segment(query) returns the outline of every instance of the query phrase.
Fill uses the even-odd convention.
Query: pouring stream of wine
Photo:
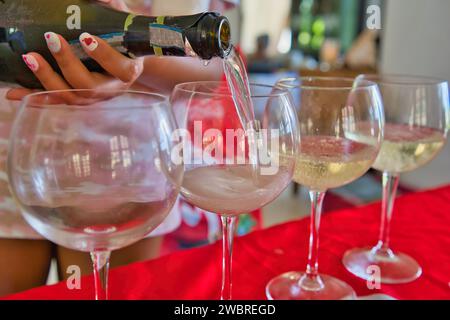
[[[242,59],[239,53],[233,48],[228,57],[223,60],[224,69],[228,85],[231,92],[238,116],[242,125],[248,136],[249,143],[254,147],[250,149],[250,160],[253,167],[253,180],[257,183],[260,172],[260,165],[258,147],[262,135],[260,133],[261,126],[259,121],[255,119],[254,107],[252,101],[248,75]]]

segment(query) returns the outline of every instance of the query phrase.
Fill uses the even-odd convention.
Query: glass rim
[[[343,77],[333,77],[313,76],[307,77],[286,78],[283,80],[290,80],[295,82],[290,89],[297,88],[305,90],[328,91],[349,91],[370,89],[375,88],[378,86],[376,82],[364,79],[358,82],[358,86],[355,86],[355,82],[357,81],[357,78]],[[308,82],[316,81],[325,83],[324,85],[310,84],[304,84],[305,81]],[[340,86],[334,86],[327,84],[332,82],[340,82],[347,84]]]
[[[380,85],[405,86],[439,86],[448,82],[447,80],[435,77],[417,75],[382,73],[378,74],[360,74],[356,79],[360,78],[361,79],[374,82]]]
[[[129,90],[123,89],[119,90],[109,89],[62,89],[60,90],[52,90],[35,92],[27,95],[23,98],[22,105],[25,107],[30,107],[47,109],[52,108],[77,109],[87,109],[91,104],[65,104],[63,108],[61,105],[65,103],[55,104],[35,103],[31,102],[32,99],[40,96],[44,97],[64,93],[91,93],[96,92],[103,93],[130,94],[141,95],[161,99],[148,104],[144,104],[140,106],[112,107],[108,105],[96,107],[96,109],[107,109],[112,108],[116,110],[125,109],[136,109],[147,108],[164,103],[169,103],[169,96],[155,92],[148,92],[136,90]],[[88,97],[80,97],[86,99],[93,99]],[[92,104],[102,101],[102,100],[92,102]],[[107,102],[109,99],[105,99]],[[115,96],[110,97],[114,98]]]
[[[198,84],[199,85],[227,85],[227,81],[194,81],[190,82],[186,82],[177,84],[172,91],[172,95],[177,91],[182,91],[188,93],[210,96],[232,97],[232,93],[209,92],[192,89],[185,88],[185,86],[194,85]],[[271,92],[267,94],[251,94],[251,98],[264,98],[279,97],[289,95],[289,90],[281,88],[282,92]],[[250,83],[250,86],[266,88],[277,89],[275,85],[271,85],[259,83]]]

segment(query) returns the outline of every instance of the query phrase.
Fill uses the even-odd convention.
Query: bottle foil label
[[[177,47],[184,51],[185,45],[182,30],[177,28],[172,27],[161,24],[150,24],[149,29],[150,45],[154,47],[156,55],[158,53],[159,49],[164,48]]]

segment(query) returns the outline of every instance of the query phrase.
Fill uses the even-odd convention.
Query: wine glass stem
[[[323,288],[323,283],[319,276],[318,271],[318,263],[319,241],[319,234],[320,222],[322,210],[322,206],[325,195],[326,192],[316,191],[310,191],[309,193],[311,201],[311,216],[310,227],[309,250],[308,261],[306,273],[306,277],[302,279],[300,285],[306,289],[311,290],[319,290]]]
[[[109,263],[111,251],[95,251],[91,253],[91,257],[93,264],[94,271],[95,293],[95,300],[108,300],[108,283]]]
[[[376,247],[378,251],[389,251],[390,229],[394,203],[399,182],[399,175],[386,172],[384,172],[382,180],[383,190],[382,200],[381,223],[378,245]]]
[[[231,300],[232,282],[232,256],[235,225],[236,223],[237,217],[233,216],[221,216],[222,226],[223,245],[222,268],[222,279],[221,300]]]

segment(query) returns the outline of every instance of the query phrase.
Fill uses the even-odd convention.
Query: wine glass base
[[[266,287],[266,295],[269,300],[352,300],[356,299],[356,294],[350,286],[344,282],[328,275],[320,275],[323,283],[323,288],[319,290],[304,290],[299,284],[300,279],[305,275],[304,273],[294,272],[288,272],[277,277],[271,280]]]
[[[393,253],[389,256],[375,254],[372,248],[358,248],[345,252],[343,259],[343,263],[347,270],[356,276],[365,280],[374,280],[373,270],[368,270],[369,267],[375,266],[379,268],[380,279],[381,283],[388,284],[399,284],[408,283],[413,281],[420,277],[422,270],[418,263],[411,257],[402,253]]]

